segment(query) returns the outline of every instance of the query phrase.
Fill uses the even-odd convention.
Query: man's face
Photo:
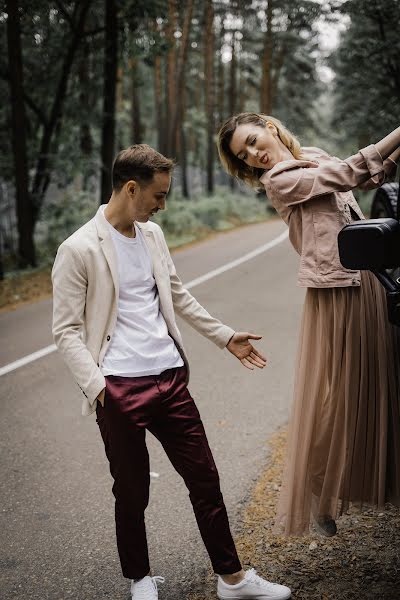
[[[153,179],[149,184],[142,186],[136,185],[135,194],[133,198],[134,202],[135,214],[134,220],[141,222],[147,222],[151,216],[160,210],[165,210],[166,199],[171,183],[171,174],[163,172],[159,172],[154,175]]]

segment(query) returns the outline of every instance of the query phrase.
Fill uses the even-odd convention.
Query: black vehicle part
[[[398,166],[396,176],[397,184],[397,193],[396,206],[391,202],[391,208],[396,218],[382,218],[357,221],[346,226],[340,231],[338,236],[339,254],[341,262],[345,268],[360,270],[370,270],[386,289],[388,316],[391,323],[400,326],[400,277],[398,276],[400,264],[400,166]]]
[[[384,219],[380,219],[360,220],[345,226],[339,233],[338,238],[340,261],[344,267],[350,269],[378,271],[384,269],[395,268],[400,265],[400,223],[392,218]]]
[[[400,326],[400,288],[399,281],[395,281],[384,271],[373,272],[381,283],[386,289],[387,306],[388,312],[388,318],[390,322],[396,325]]]
[[[386,297],[387,297],[388,318],[391,323],[400,326],[400,289],[399,291],[389,292],[387,291]]]
[[[370,213],[371,219],[384,218],[397,218],[396,210],[399,186],[398,182],[390,182],[382,185],[376,192],[373,199]]]

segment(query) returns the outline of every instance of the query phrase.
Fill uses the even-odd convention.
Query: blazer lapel
[[[153,265],[154,277],[158,287],[161,280],[161,267],[162,269],[161,260],[161,256],[155,240],[154,233],[150,230],[143,226],[143,224],[139,224],[135,222],[135,225],[139,227],[144,237],[146,244],[151,256]]]
[[[100,207],[96,213],[95,220],[100,241],[100,245],[109,266],[114,285],[116,298],[119,296],[119,280],[117,260],[115,249],[111,236],[109,232],[107,223]]]
[[[162,264],[162,253],[157,244],[155,237],[154,232],[148,229],[145,224],[139,223],[141,224],[135,223],[140,229],[144,237],[146,244],[151,256],[153,265],[153,272],[158,291],[160,305],[160,309],[167,323],[169,328],[171,321],[170,317],[173,312],[171,293],[168,282],[167,267]]]

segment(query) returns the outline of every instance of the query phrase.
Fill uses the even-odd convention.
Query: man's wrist
[[[228,346],[233,339],[236,333],[237,332],[234,332],[228,341],[226,345],[227,348]]]

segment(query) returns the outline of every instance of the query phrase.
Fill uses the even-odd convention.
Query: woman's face
[[[249,123],[247,124],[239,124],[233,134],[230,144],[230,148],[233,154],[250,166],[263,169],[270,169],[280,161],[294,158],[286,146],[281,142],[276,127],[271,123],[267,123],[265,127]]]

